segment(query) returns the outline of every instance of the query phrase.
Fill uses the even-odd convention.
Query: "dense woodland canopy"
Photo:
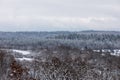
[[[33,54],[31,54],[33,59],[35,60],[31,61],[18,61],[14,58],[16,58],[16,56],[22,57],[18,54],[14,55],[14,54],[8,51],[6,51],[0,50],[0,80],[120,80],[120,57],[118,56],[113,56],[106,52],[103,57],[103,53],[99,52],[88,51],[84,50],[72,49],[65,47],[59,47],[58,49],[54,50],[48,49],[44,49],[38,50],[38,53],[35,54],[33,52]],[[30,55],[25,55],[28,57],[30,57]],[[41,54],[40,52],[39,54],[39,51],[43,53]],[[34,57],[33,55],[34,54]]]
[[[108,31],[90,31],[74,32],[66,32],[68,31],[64,32],[62,31],[60,32],[0,32],[0,43],[1,47],[14,48],[28,49],[41,48],[45,48],[49,47],[51,48],[55,48],[62,45],[73,48],[84,49],[84,48],[95,49],[119,49],[120,47],[120,32],[110,31],[106,32]],[[18,46],[19,44],[19,48]]]
[[[103,31],[90,31],[74,32],[70,32],[63,31],[59,32],[0,32],[0,45],[1,49],[0,50],[0,80],[120,80],[120,56],[112,55],[111,56],[111,52],[115,50],[115,49],[120,50],[120,32],[115,32],[109,31],[111,32]],[[30,50],[32,54],[25,55],[15,52],[12,51],[12,49],[25,50]],[[22,57],[32,59],[32,61],[26,60],[21,61],[17,58],[24,58]],[[104,52],[106,51],[101,51],[106,49],[112,50],[111,51]],[[97,52],[93,51],[95,50],[100,50]]]

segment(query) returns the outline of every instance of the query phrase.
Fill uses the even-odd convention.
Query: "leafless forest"
[[[85,31],[77,32],[58,31],[54,32],[0,32],[0,80],[120,80],[120,32],[114,31]]]

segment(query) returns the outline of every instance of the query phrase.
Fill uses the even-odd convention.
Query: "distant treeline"
[[[120,32],[110,31],[89,31],[73,32],[61,31],[57,32],[58,31],[54,32],[0,32],[0,44],[2,48],[16,48],[27,49],[50,48],[56,48],[60,46],[64,46],[72,48],[83,49],[115,49],[120,48]]]

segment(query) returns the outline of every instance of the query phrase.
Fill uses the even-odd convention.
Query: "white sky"
[[[0,0],[0,31],[58,31],[67,30],[72,31],[91,30],[117,30],[115,31],[119,30],[120,32],[120,0]]]

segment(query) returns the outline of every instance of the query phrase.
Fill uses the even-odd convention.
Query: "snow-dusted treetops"
[[[119,49],[120,47],[120,32],[116,32],[108,31],[110,32],[104,31],[90,31],[74,32],[64,32],[61,31],[57,32],[0,32],[0,43],[1,47],[14,48],[18,48],[24,49],[25,47],[25,49],[29,48],[29,49],[49,47],[51,48],[55,48],[63,45],[71,48],[75,48],[82,49],[86,48],[93,49]],[[18,46],[19,44],[19,47]]]
[[[66,32],[60,31],[58,32],[0,32],[0,80],[120,80],[120,32],[108,31],[110,32],[104,31],[92,31],[72,32]]]

